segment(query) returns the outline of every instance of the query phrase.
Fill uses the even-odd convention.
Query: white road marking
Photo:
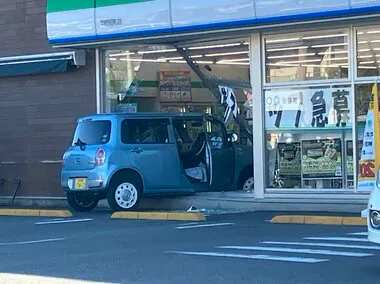
[[[43,221],[55,221],[64,220],[64,218],[47,218],[45,219],[41,220]]]
[[[31,241],[16,242],[0,243],[0,246],[15,245],[32,244],[41,243],[52,242],[65,240],[67,238],[57,238],[53,239],[46,239]]]
[[[195,252],[177,251],[173,251],[171,252],[167,252],[165,253],[170,253],[186,255],[203,256],[207,256],[237,258],[247,259],[264,260],[272,260],[288,262],[314,263],[325,262],[330,260],[328,259],[305,258],[299,257],[283,257],[279,256],[263,255],[255,255],[233,254],[220,253],[208,252]]]
[[[268,241],[264,241],[263,244],[283,245],[291,245],[308,246],[327,247],[343,248],[362,249],[376,250],[380,250],[380,246],[370,246],[354,245],[350,245],[334,243],[312,243],[292,242],[286,242]]]
[[[373,254],[362,253],[348,252],[344,252],[328,250],[308,249],[285,248],[273,247],[268,247],[248,246],[218,246],[217,248],[229,249],[246,250],[266,251],[277,252],[285,252],[296,253],[311,254],[332,255],[340,256],[359,257],[372,256]]]
[[[192,222],[190,223],[181,224],[178,226],[188,226],[200,224],[196,222]]]
[[[366,232],[359,232],[357,233],[349,233],[348,235],[362,236],[366,236],[369,234]]]
[[[307,237],[302,239],[311,240],[319,240],[336,241],[343,241],[360,242],[368,242],[368,240],[364,238],[358,238],[340,237]]]
[[[215,224],[209,224],[197,225],[183,226],[179,226],[175,228],[177,229],[188,229],[197,228],[212,227],[223,226],[232,225],[235,223],[213,223]]]
[[[69,220],[63,220],[51,221],[47,221],[39,222],[35,223],[35,225],[39,225],[52,224],[69,223],[85,222],[92,221],[94,220],[92,219],[73,219]]]

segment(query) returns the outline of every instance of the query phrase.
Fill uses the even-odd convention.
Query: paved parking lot
[[[206,222],[199,222],[111,220],[108,212],[96,212],[89,214],[77,214],[71,218],[0,217],[1,234],[0,239],[0,283],[252,283],[380,283],[380,246],[367,242],[365,227],[354,227],[309,225],[271,224],[265,221],[271,217],[266,213],[253,213],[210,216]]]

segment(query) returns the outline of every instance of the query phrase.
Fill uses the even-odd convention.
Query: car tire
[[[80,193],[67,192],[67,201],[69,205],[74,211],[81,212],[87,212],[91,211],[96,208],[100,200],[91,195]]]
[[[254,190],[254,179],[252,175],[252,170],[251,168],[247,168],[241,173],[237,187],[238,191],[241,191],[250,192]]]
[[[122,179],[120,178],[114,180],[111,184],[108,191],[107,196],[107,200],[109,205],[113,211],[131,211],[136,209],[139,205],[143,191],[143,187],[141,181],[136,177],[132,176],[130,177],[126,177]]]

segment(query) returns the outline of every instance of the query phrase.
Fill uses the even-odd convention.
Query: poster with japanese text
[[[265,125],[267,130],[296,129],[338,128],[348,128],[352,127],[352,96],[350,93],[350,88],[321,88],[319,89],[278,90],[270,90],[265,93]]]
[[[189,71],[160,71],[159,74],[159,87],[160,97],[162,102],[191,102],[191,77]]]
[[[327,178],[342,177],[342,140],[338,138],[336,139],[306,140],[302,141],[301,143],[302,159],[301,157],[302,172],[303,178]]]
[[[379,111],[374,106],[374,96],[377,100],[377,89],[375,95],[373,91],[369,104],[365,127],[363,137],[363,145],[360,158],[359,165],[359,173],[357,189],[359,191],[371,191],[375,187],[376,175],[376,167],[375,163],[376,157],[376,151],[380,151],[375,145],[375,136],[379,134],[379,129],[375,129],[375,125],[379,124],[375,122],[375,118],[379,121]]]
[[[301,152],[300,154],[301,147],[299,142],[294,143],[279,143],[277,146],[279,159],[278,164],[279,171],[281,176],[301,176]]]

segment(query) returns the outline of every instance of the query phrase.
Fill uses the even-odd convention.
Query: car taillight
[[[106,154],[104,150],[102,149],[98,149],[97,153],[96,154],[96,165],[103,165],[105,161],[105,158]]]

